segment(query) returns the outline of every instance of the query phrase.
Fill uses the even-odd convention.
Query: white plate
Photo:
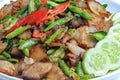
[[[120,1],[118,0],[96,0],[103,4],[108,4],[107,10],[113,13],[120,12]],[[90,80],[120,80],[120,69],[117,70],[107,74],[104,76],[92,79]],[[0,80],[23,80],[21,79],[9,76],[5,74],[0,73]],[[0,8],[5,4],[7,4],[11,1],[9,0],[0,0]]]

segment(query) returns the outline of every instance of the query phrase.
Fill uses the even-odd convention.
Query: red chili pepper
[[[50,19],[51,18],[65,11],[70,4],[69,0],[68,2],[66,2],[62,4],[61,4],[57,7],[53,9],[51,9],[47,11],[46,9],[38,10],[34,12],[33,12],[26,17],[21,20],[14,25],[10,30],[5,33],[5,36],[9,33],[13,31],[19,27],[24,25],[27,24],[31,25],[35,23],[36,23],[36,25],[40,24],[40,23]],[[44,1],[46,0],[42,0]]]
[[[38,33],[33,34],[34,39],[35,38],[39,38],[42,37],[44,33],[40,32]]]
[[[65,11],[70,4],[69,0],[68,2],[66,2],[62,4],[61,4],[57,7],[53,9],[48,10],[48,16],[46,18],[47,20],[61,13]]]
[[[47,0],[42,0],[40,1],[44,4],[47,4]]]
[[[35,23],[36,23],[36,20],[39,24],[41,22],[43,18],[47,15],[47,10],[45,9],[41,9],[43,10],[39,10],[32,13],[26,17],[19,21],[9,30],[5,33],[5,36],[9,33],[13,31],[19,27],[24,25],[27,24],[31,25]]]

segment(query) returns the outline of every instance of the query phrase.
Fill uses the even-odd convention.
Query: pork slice
[[[4,73],[8,75],[14,76],[15,68],[13,64],[7,61],[0,60],[0,72]]]
[[[52,69],[52,63],[47,63],[37,62],[32,65],[27,69],[23,71],[22,76],[24,80],[39,80],[44,77],[45,77],[48,72]]]

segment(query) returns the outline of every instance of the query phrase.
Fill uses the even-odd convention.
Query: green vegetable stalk
[[[7,58],[11,58],[11,55],[7,52],[4,51],[2,54]]]
[[[72,72],[64,61],[65,60],[59,60],[58,62],[60,67],[64,73],[65,75],[70,77],[72,74]]]
[[[17,63],[18,61],[19,63],[19,60],[14,58],[11,58],[7,59],[8,61]]]
[[[65,54],[65,50],[64,47],[60,47],[60,48],[55,51],[55,52],[50,55],[50,61],[52,62],[56,62],[61,59],[64,58]]]
[[[48,56],[49,55],[53,54],[56,50],[57,49],[49,49],[47,52]]]
[[[6,32],[7,31],[14,25],[15,25],[18,19],[19,18],[13,18],[11,21],[10,25],[5,28]]]
[[[62,18],[56,21],[51,24],[46,28],[44,30],[45,32],[48,31],[54,27],[54,26],[59,25],[60,26],[70,21],[73,17],[64,17],[66,18]]]
[[[20,42],[19,49],[23,50],[27,48],[31,48],[30,47],[36,44],[36,42],[31,39],[27,40],[26,40],[22,42]]]
[[[81,61],[79,61],[76,67],[76,72],[79,76],[84,75],[83,68],[82,70],[82,65]]]
[[[87,11],[83,10],[76,6],[72,6],[74,5],[72,3],[68,8],[73,12],[80,15],[82,17],[87,20],[92,20],[92,17]],[[48,3],[50,6],[55,7],[59,5],[59,4],[56,3],[52,1],[48,1]]]
[[[31,13],[36,10],[35,4],[34,1],[36,0],[30,0],[29,2],[28,9],[29,13]]]
[[[81,80],[81,77],[73,71],[71,70],[70,69],[64,61],[65,60],[59,60],[58,62],[60,67],[66,76],[73,77],[74,80]]]
[[[0,55],[0,60],[6,60],[6,57],[4,55]]]
[[[29,55],[29,48],[26,48],[22,50],[24,54],[24,55],[28,57]]]
[[[69,8],[71,11],[78,14],[82,17],[87,20],[92,20],[92,16],[86,11],[79,8],[80,7],[70,5]]]
[[[28,25],[26,26],[17,28],[17,29],[7,35],[6,38],[11,39],[17,36],[25,31],[31,27]]]
[[[45,42],[45,44],[50,44],[61,32],[65,29],[63,28],[59,28],[58,30],[49,37],[48,38]]]
[[[0,23],[4,23],[8,21],[9,20],[11,20],[17,17],[22,14],[27,10],[27,6],[23,8],[14,15],[12,16],[8,16],[0,21]]]
[[[61,3],[67,1],[65,0],[53,0],[56,2]]]

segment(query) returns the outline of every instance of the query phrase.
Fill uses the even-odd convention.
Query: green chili
[[[65,28],[60,28],[49,37],[48,38],[45,42],[45,44],[49,44],[61,33],[64,29]]]
[[[31,27],[27,25],[27,26],[17,28],[17,29],[7,35],[6,38],[10,39],[15,37],[22,33],[26,30],[30,28]]]

